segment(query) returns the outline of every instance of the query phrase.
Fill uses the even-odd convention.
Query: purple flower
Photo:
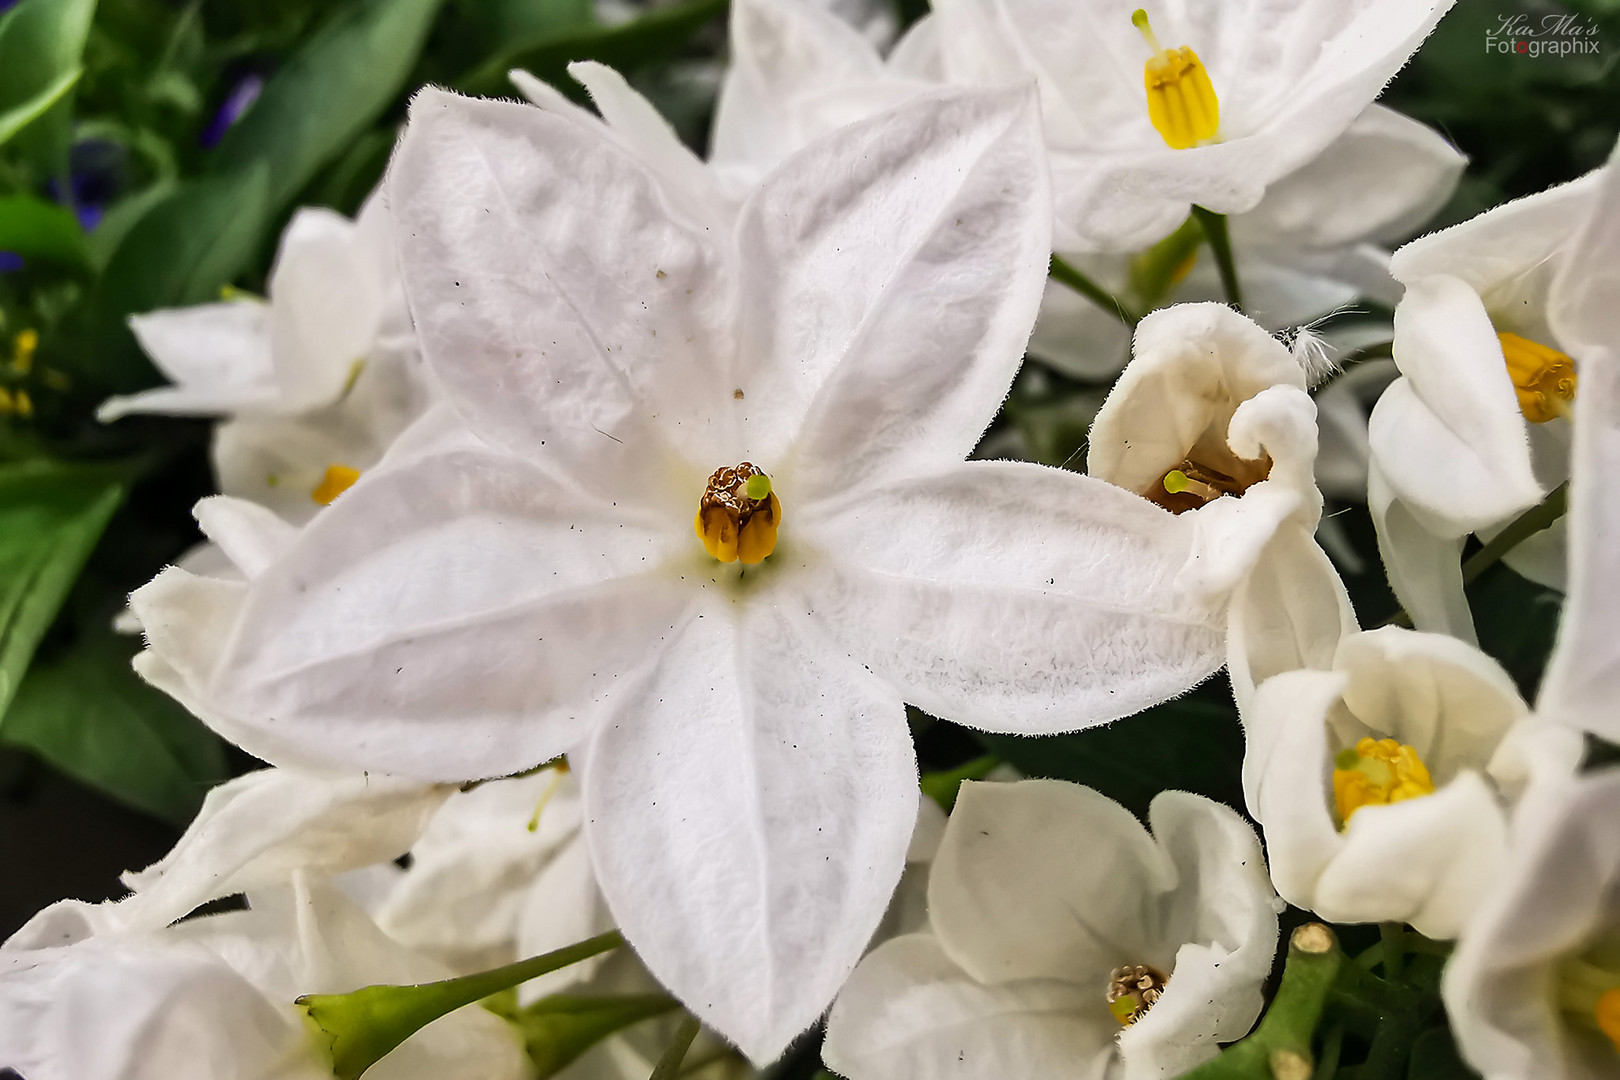
[[[249,74],[237,82],[200,136],[201,145],[206,148],[212,148],[222,139],[225,133],[257,99],[264,86],[264,78],[257,74]]]

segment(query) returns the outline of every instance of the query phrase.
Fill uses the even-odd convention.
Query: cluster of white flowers
[[[335,1042],[294,999],[480,972],[617,930],[632,947],[522,983],[513,1011],[556,994],[670,994],[714,1035],[703,1076],[765,1067],[826,1013],[825,1063],[848,1079],[1175,1076],[1214,1056],[1262,1015],[1285,901],[1335,923],[1395,921],[1456,945],[1444,997],[1462,1053],[1489,1078],[1614,1076],[1620,1065],[1620,781],[1613,773],[1580,774],[1584,731],[1620,740],[1620,495],[1605,474],[1620,463],[1620,178],[1610,168],[1387,252],[1448,199],[1464,161],[1438,134],[1372,101],[1443,16],[1448,0],[1225,0],[1133,10],[1121,0],[942,0],[890,50],[809,0],[732,0],[729,62],[706,162],[610,67],[573,65],[597,112],[516,71],[527,104],[420,90],[383,185],[356,220],[303,209],[284,234],[267,295],[136,317],[137,337],[174,386],[107,402],[104,419],[136,411],[216,415],[218,494],[195,510],[209,544],[133,593],[128,621],[146,635],[137,670],[271,767],[218,787],[180,843],[114,903],[57,903],[0,947],[0,1061],[30,1080],[331,1077]],[[1017,778],[965,784],[948,819],[920,791],[906,704],[980,731],[1037,736],[1105,724],[1181,694],[1226,665],[1243,725],[1245,811],[1167,790],[1143,822],[1089,787]],[[1497,537],[1568,480],[1569,514],[1506,555],[1516,570],[1568,593],[1557,648],[1534,708],[1474,641],[1459,562],[1467,536]],[[1068,373],[1115,381],[1090,430],[1085,473],[1015,461],[971,459],[1027,351]],[[420,1028],[368,1077],[531,1077],[532,1030],[474,1004]],[[1418,629],[1360,627],[1320,531],[1324,491],[1369,497],[1390,582]],[[1390,381],[1377,360],[1337,375],[1275,336],[1359,298],[1395,305],[1392,381],[1367,419],[1350,387]],[[567,1064],[573,1078],[646,1076],[677,1021],[667,1012]],[[247,910],[198,909],[245,893]]]

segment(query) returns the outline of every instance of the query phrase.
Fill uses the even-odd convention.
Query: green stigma
[[[1174,469],[1167,472],[1163,480],[1163,485],[1166,491],[1171,494],[1178,494],[1189,489],[1189,478],[1183,471]]]
[[[755,501],[762,501],[770,495],[772,487],[769,477],[762,473],[756,473],[745,482],[744,493],[748,499]]]

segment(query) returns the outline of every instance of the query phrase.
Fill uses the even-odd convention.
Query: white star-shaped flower
[[[1047,140],[1052,153],[1059,251],[1127,251],[1150,245],[1178,226],[1195,203],[1220,214],[1239,214],[1255,209],[1271,184],[1309,163],[1345,132],[1423,41],[1450,5],[1450,0],[1292,0],[1282,3],[1241,0],[1141,7],[1133,0],[940,0],[931,16],[943,71],[954,84],[998,85],[1034,76],[1040,85]]]
[[[846,129],[798,154],[763,182],[731,226],[705,225],[603,127],[542,109],[427,92],[418,98],[389,182],[405,281],[425,355],[458,417],[432,413],[283,550],[227,506],[212,535],[256,566],[249,583],[204,582],[172,569],[135,599],[162,673],[234,739],[278,761],[332,762],[435,780],[513,774],[567,751],[582,776],[586,829],[600,885],[619,924],[657,977],[756,1061],[770,1060],[826,1006],[877,925],[901,872],[916,815],[917,777],[902,701],[983,729],[1032,733],[1079,728],[1132,713],[1196,683],[1219,666],[1224,597],[1197,527],[1116,486],[1034,464],[965,462],[1017,369],[1044,282],[1050,218],[1037,117],[1029,92],[944,94]],[[1221,539],[1248,547],[1241,523]]]
[[[1261,986],[1271,968],[1278,932],[1277,903],[1253,829],[1233,811],[1194,794],[1165,791],[1149,807],[1151,833],[1122,807],[1089,788],[1047,779],[1006,784],[966,783],[947,825],[929,884],[930,927],[884,943],[862,960],[830,1012],[824,1054],[827,1065],[850,1080],[927,1080],[946,1075],[966,1078],[1120,1076],[1128,1080],[1179,1075],[1247,1032],[1262,1008]]]

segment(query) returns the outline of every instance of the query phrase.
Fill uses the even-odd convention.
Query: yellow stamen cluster
[[[333,464],[328,466],[321,481],[311,492],[311,497],[314,502],[322,506],[328,506],[339,496],[349,489],[361,476],[361,471],[339,464]]]
[[[1598,999],[1593,1009],[1593,1018],[1600,1031],[1611,1041],[1617,1053],[1620,1053],[1620,988],[1611,988],[1603,993]]]
[[[1169,977],[1157,969],[1147,965],[1127,965],[1111,971],[1106,997],[1110,1011],[1122,1026],[1129,1026],[1142,1017],[1162,995]]]
[[[1144,80],[1150,121],[1169,147],[1176,149],[1189,148],[1214,137],[1219,125],[1219,101],[1207,71],[1195,52],[1189,47],[1166,49],[1161,46],[1149,23],[1146,11],[1138,8],[1132,15],[1132,21],[1154,52],[1144,65]]]
[[[10,369],[18,378],[26,378],[32,369],[34,355],[38,346],[39,336],[36,330],[29,328],[18,332],[13,340],[12,357]],[[21,419],[28,419],[33,414],[33,402],[27,390],[21,387],[10,390],[0,385],[0,416],[15,416]]]
[[[1523,415],[1532,423],[1545,423],[1557,417],[1567,415],[1576,393],[1577,378],[1571,357],[1559,351],[1511,332],[1503,332],[1498,334],[1508,372],[1512,380]]]
[[[1347,826],[1354,813],[1365,805],[1384,805],[1432,794],[1435,788],[1427,768],[1414,748],[1390,738],[1377,739],[1362,737],[1352,749],[1341,750],[1336,759],[1332,779],[1338,816],[1342,826]]]
[[[774,551],[782,515],[781,505],[767,475],[750,463],[744,462],[734,467],[724,467],[711,474],[694,521],[694,528],[709,555],[723,563],[739,562],[749,566],[759,563]]]

